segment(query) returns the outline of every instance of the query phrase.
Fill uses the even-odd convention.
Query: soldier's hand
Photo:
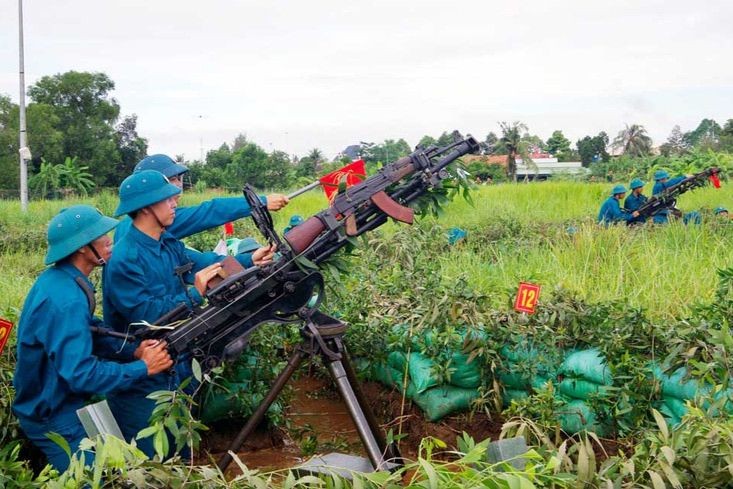
[[[639,216],[639,211],[633,211],[631,215],[635,218]]]
[[[252,257],[253,264],[260,267],[268,264],[272,263],[276,247],[273,243],[271,245],[264,247],[259,248],[253,252]]]
[[[167,343],[163,341],[160,342],[153,340],[152,343],[143,348],[140,359],[147,365],[147,372],[149,376],[168,370],[174,364],[167,350]]]
[[[289,203],[289,199],[285,195],[281,194],[271,194],[266,197],[267,203],[267,209],[271,211],[277,211],[283,208]]]
[[[201,270],[195,274],[194,286],[199,293],[203,296],[205,294],[206,288],[207,283],[220,271],[222,267],[221,263],[215,263]]]
[[[143,351],[147,348],[152,346],[156,346],[160,340],[148,339],[142,341],[135,350],[133,354],[135,359],[141,359]]]

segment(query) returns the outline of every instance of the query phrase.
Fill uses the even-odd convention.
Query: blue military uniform
[[[665,182],[659,181],[663,178],[668,178],[668,174],[662,170],[655,173],[655,177],[656,181],[653,188],[653,195],[655,196],[659,194],[669,187],[678,184],[686,178],[685,176],[680,176],[670,179]],[[655,214],[652,221],[657,224],[664,224],[668,223],[669,217],[669,211],[665,209]]]
[[[624,209],[628,212],[633,212],[637,210],[648,201],[648,197],[642,194],[634,195],[633,190],[644,186],[644,182],[637,178],[630,183],[630,187],[632,191],[626,198],[624,202]],[[641,216],[629,220],[627,224],[645,223],[645,218]]]
[[[598,223],[607,225],[619,222],[627,222],[634,218],[631,215],[631,214],[621,209],[619,200],[612,196],[605,200],[600,209],[598,216]]]
[[[165,230],[176,238],[181,239],[241,218],[251,216],[251,208],[244,197],[230,197],[228,198],[215,198],[196,206],[188,207],[180,207],[176,209],[175,221]],[[120,222],[115,232],[114,239],[116,243],[128,232],[132,224],[132,220],[126,215]],[[260,196],[261,201],[266,205],[266,197]]]
[[[106,229],[92,228],[92,234],[83,237],[84,230],[74,234],[80,237],[74,245],[66,237],[54,248],[67,250],[55,255],[53,242],[45,263],[57,263],[43,272],[36,281],[26,298],[18,326],[17,339],[17,360],[14,378],[15,397],[13,408],[23,430],[32,442],[44,451],[53,467],[61,471],[67,468],[69,460],[63,449],[44,435],[53,431],[64,437],[74,452],[86,434],[76,414],[76,410],[84,406],[92,394],[105,394],[117,389],[129,387],[147,376],[147,368],[144,362],[134,359],[132,347],[121,350],[121,341],[110,338],[95,342],[89,326],[100,326],[100,321],[91,314],[87,296],[76,280],[82,280],[91,291],[93,287],[86,276],[71,263],[62,259],[77,249],[99,237],[99,233],[106,234],[115,224]],[[75,206],[61,212],[73,213],[79,218],[86,210],[87,216],[95,214],[102,218],[99,212],[87,206]],[[129,363],[102,361],[99,357],[107,350]],[[93,459],[93,454],[89,453],[84,456],[88,465]],[[58,216],[51,223],[56,224]]]
[[[201,304],[203,299],[195,288],[185,286],[174,272],[176,268],[192,262],[191,270],[181,276],[186,284],[192,284],[196,272],[224,258],[213,252],[202,253],[184,249],[184,244],[165,230],[157,240],[140,231],[133,225],[115,246],[114,254],[105,269],[103,278],[105,323],[117,331],[127,332],[133,322],[147,321],[151,323],[161,316],[183,303],[193,307]],[[118,391],[108,397],[108,401],[126,439],[132,440],[142,428],[147,427],[155,402],[145,397],[155,390],[175,390],[179,384],[179,377],[175,371],[190,372],[190,362],[179,358],[180,365],[170,373],[162,373],[148,378],[123,391]],[[133,211],[174,195],[181,191],[173,186],[164,182],[161,174],[149,170],[129,177],[121,185],[121,203],[117,214],[132,211],[124,208],[122,193],[124,188],[135,190],[136,185],[149,186],[151,197],[147,197],[147,192],[141,191],[129,198],[134,202],[148,202]],[[151,437],[139,441],[138,447],[151,457],[154,453]],[[244,267],[252,266],[251,255],[240,255],[236,257]],[[160,185],[166,193],[157,193],[156,185]]]

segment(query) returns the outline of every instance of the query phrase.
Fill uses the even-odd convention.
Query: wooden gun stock
[[[295,254],[301,254],[325,229],[325,224],[316,216],[312,216],[301,224],[295,227],[285,234],[284,237],[290,245]]]

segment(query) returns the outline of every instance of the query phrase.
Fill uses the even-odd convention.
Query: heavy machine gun
[[[678,214],[682,214],[675,207],[677,198],[682,194],[695,188],[705,185],[708,179],[712,180],[716,187],[719,186],[718,173],[721,171],[716,167],[712,167],[690,176],[674,185],[668,187],[662,192],[650,198],[636,210],[639,212],[639,217],[645,220],[666,209]]]
[[[319,264],[348,243],[350,239],[381,226],[390,217],[409,224],[413,223],[413,209],[405,207],[450,176],[446,167],[460,157],[477,151],[479,146],[475,138],[469,137],[446,146],[422,149],[383,167],[374,175],[338,194],[329,207],[292,229],[281,239],[274,230],[270,214],[249,186],[245,186],[244,192],[252,210],[252,218],[267,241],[276,245],[281,257],[275,262],[262,268],[252,267],[227,278],[206,294],[208,305],[192,309],[182,305],[155,321],[156,327],[143,332],[139,337],[164,339],[173,355],[191,352],[205,368],[212,368],[220,363],[237,357],[246,344],[246,336],[262,322],[299,322],[311,310],[317,309],[323,296],[323,279],[319,271],[308,264]],[[165,325],[176,322],[178,326],[165,330]]]
[[[309,356],[321,356],[350,412],[373,467],[381,470],[400,460],[396,446],[386,444],[367,401],[361,393],[342,338],[347,326],[342,322],[318,311],[324,292],[324,280],[317,266],[355,238],[384,224],[390,218],[412,224],[414,211],[407,206],[451,176],[447,167],[463,155],[477,152],[479,145],[475,138],[469,137],[443,147],[432,146],[415,152],[383,167],[374,175],[338,194],[329,207],[289,231],[282,238],[275,232],[271,216],[252,188],[245,184],[244,194],[251,208],[254,222],[268,242],[277,246],[280,258],[268,266],[247,268],[229,276],[206,293],[207,306],[192,308],[182,305],[156,320],[154,326],[136,335],[140,338],[157,338],[165,340],[172,355],[192,354],[207,371],[224,361],[236,359],[246,346],[250,334],[264,323],[299,323],[303,340],[259,406],[230,446],[230,451],[236,451],[259,422],[301,362]],[[230,463],[231,457],[227,454],[217,463],[222,470]]]

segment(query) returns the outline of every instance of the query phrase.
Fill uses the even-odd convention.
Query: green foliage
[[[624,129],[619,132],[612,144],[613,147],[621,150],[624,155],[639,157],[650,154],[652,146],[652,140],[648,135],[645,128],[641,125],[635,124],[630,125],[626,124]]]
[[[592,162],[607,162],[610,160],[610,156],[606,150],[609,142],[609,138],[605,132],[600,132],[596,137],[587,136],[577,141],[576,146],[583,166],[587,166]]]
[[[37,174],[30,179],[29,186],[42,198],[76,195],[86,196],[89,190],[95,186],[92,176],[88,171],[88,167],[77,164],[77,158],[66,157],[63,164],[58,164],[54,165],[42,159],[41,166]]]
[[[547,140],[547,151],[551,154],[555,156],[563,155],[569,153],[570,151],[571,142],[568,140],[560,130],[557,130],[552,133],[551,137]]]

